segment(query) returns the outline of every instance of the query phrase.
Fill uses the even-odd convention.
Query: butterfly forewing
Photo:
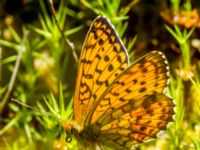
[[[107,19],[104,17],[97,17],[92,24],[90,30],[89,30],[85,41],[80,59],[78,75],[76,88],[74,96],[74,115],[75,119],[79,124],[83,126],[85,118],[90,110],[91,106],[100,98],[102,94],[121,72],[127,68],[129,63],[127,52],[114,29]]]
[[[118,108],[119,107],[125,104],[129,101],[137,101],[137,99],[146,95],[154,94],[163,92],[163,91],[166,87],[168,83],[169,77],[169,68],[166,59],[162,53],[157,51],[153,51],[144,57],[139,60],[134,64],[127,69],[118,77],[116,79],[101,98],[97,106],[88,119],[90,119],[92,125],[97,119],[99,122],[99,118],[104,114],[108,114],[108,112]]]

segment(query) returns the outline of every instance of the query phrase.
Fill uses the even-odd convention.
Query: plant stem
[[[22,42],[20,46],[16,62],[15,61],[15,66],[13,72],[9,83],[8,88],[4,97],[1,103],[0,104],[0,114],[2,113],[5,105],[8,100],[8,98],[13,88],[15,81],[18,71],[22,57],[22,55],[25,50],[24,44],[27,39],[29,32],[27,31],[24,35],[23,40],[22,38]]]
[[[65,43],[71,48],[72,52],[74,58],[76,63],[78,63],[78,57],[76,53],[74,44],[64,35],[64,33],[61,28],[59,24],[55,14],[56,14],[55,11],[55,9],[54,9],[52,0],[49,0],[50,9],[53,16],[55,20],[57,26],[61,34],[64,39]]]

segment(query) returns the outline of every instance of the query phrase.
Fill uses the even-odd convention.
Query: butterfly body
[[[130,65],[127,51],[123,45],[111,23],[104,17],[100,16],[95,19],[90,28],[86,37],[80,59],[76,87],[74,97],[74,121],[63,125],[68,134],[74,136],[83,148],[89,147],[88,149],[102,148],[104,146],[117,150],[132,149],[137,145],[150,139],[155,137],[160,130],[166,130],[168,122],[173,121],[174,109],[175,106],[173,100],[164,93],[166,87],[169,83],[169,68],[168,63],[165,57],[161,52],[153,51],[144,56],[134,63],[135,64]]]
[[[64,127],[68,136],[67,139],[68,142],[71,142],[73,136],[79,144],[78,145],[80,150],[84,150],[82,149],[89,150],[93,150],[97,149],[95,147],[100,147],[98,139],[100,137],[100,133],[99,130],[89,127],[84,127],[81,128],[75,121],[67,122],[64,121],[62,124]]]

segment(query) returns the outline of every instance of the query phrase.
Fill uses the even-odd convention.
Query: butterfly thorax
[[[82,129],[81,126],[80,126],[74,121],[68,121],[62,120],[61,123],[66,133],[70,135],[74,134],[75,132],[79,133]]]
[[[62,121],[62,124],[66,133],[67,133],[67,137],[71,137],[70,138],[74,137],[79,144],[83,146],[91,147],[95,147],[98,142],[99,132],[99,131],[91,127],[84,127],[84,128],[79,125],[74,121],[66,122],[67,121]],[[71,140],[66,140],[69,141]]]

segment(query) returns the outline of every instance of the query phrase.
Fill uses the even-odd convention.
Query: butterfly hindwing
[[[174,110],[173,111],[174,105],[172,99],[161,93],[154,95],[147,95],[137,100],[137,102],[131,101],[117,109],[108,115],[104,117],[106,124],[100,128],[101,135],[99,139],[105,146],[108,143],[114,143],[107,145],[113,148],[117,149],[121,147],[129,149],[133,146],[146,141],[152,138],[155,138],[160,130],[165,130],[169,122],[173,120]]]

